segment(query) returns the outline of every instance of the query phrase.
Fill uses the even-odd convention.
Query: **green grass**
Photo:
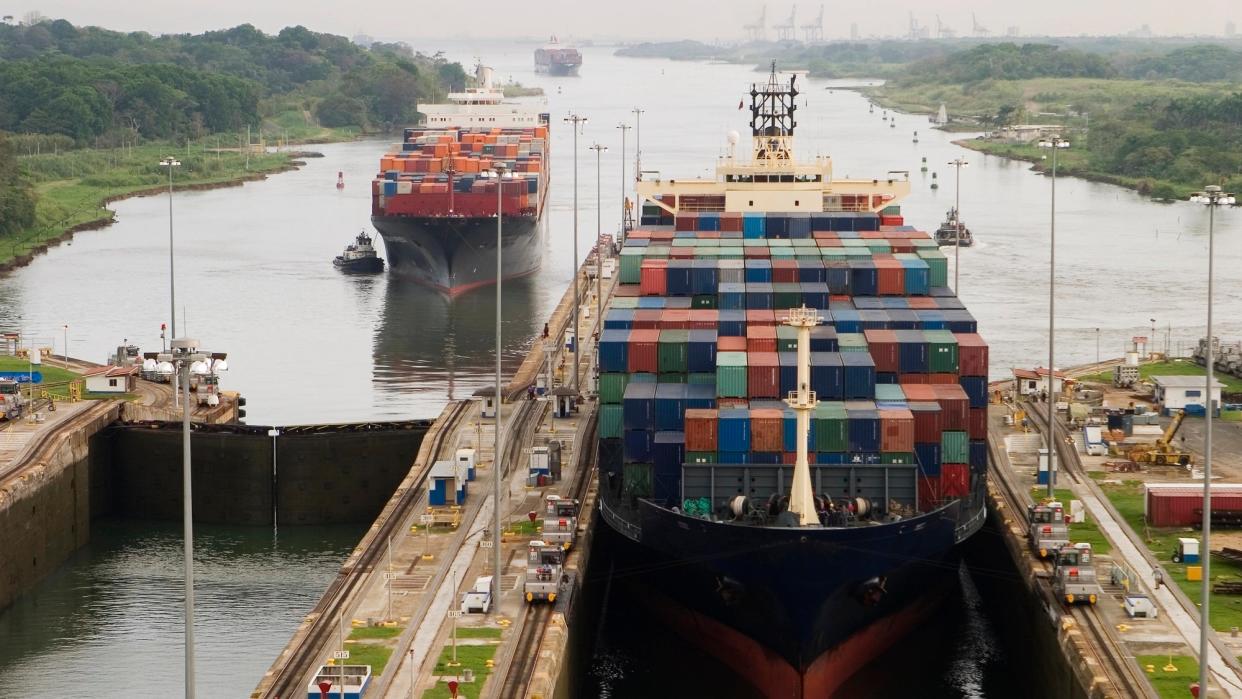
[[[1103,555],[1111,554],[1112,546],[1094,521],[1093,522],[1087,513],[1087,521],[1069,524],[1069,532],[1071,541],[1075,543],[1091,543],[1094,554]],[[1058,488],[1053,490],[1056,498],[1068,511],[1069,503],[1074,498],[1073,493],[1068,489]],[[1037,502],[1046,499],[1047,487],[1036,486],[1031,489],[1032,498]]]
[[[305,113],[295,105],[280,105],[287,108],[264,118],[263,124],[265,136],[269,142],[274,143],[278,140],[286,140],[291,143],[324,143],[350,140],[362,134],[363,130],[357,126],[333,127],[322,127],[315,123],[313,118],[308,122]]]
[[[1189,528],[1148,528],[1144,518],[1144,489],[1141,481],[1128,480],[1120,484],[1101,484],[1101,488],[1122,516],[1138,534],[1165,570],[1165,582],[1177,585],[1195,605],[1199,605],[1201,601],[1201,582],[1186,580],[1186,565],[1172,562],[1172,555],[1179,537],[1199,538],[1199,532]],[[1210,611],[1211,626],[1218,631],[1226,631],[1234,626],[1242,626],[1242,596],[1213,595]],[[1242,580],[1242,565],[1213,557],[1210,572],[1212,581],[1229,580]],[[1141,570],[1134,572],[1151,582],[1151,571]]]
[[[375,643],[354,643],[347,647],[351,657],[345,663],[352,665],[370,665],[372,669],[372,676],[378,676],[382,674],[391,656],[393,648],[387,645]]]
[[[218,143],[214,136],[189,145],[154,143],[127,148],[77,150],[23,157],[19,160],[34,182],[37,196],[35,225],[11,235],[0,247],[0,263],[24,254],[75,226],[112,219],[112,212],[102,207],[103,200],[127,195],[167,184],[167,171],[158,164],[161,159],[170,155],[182,162],[174,174],[175,186],[214,184],[235,181],[249,174],[275,171],[287,165],[290,159],[288,154],[251,154],[247,170],[245,153],[235,152],[211,153]],[[219,141],[221,148],[238,147],[237,140],[224,135]]]
[[[523,536],[528,536],[537,534],[541,531],[542,521],[538,520],[532,523],[529,519],[523,518],[522,520],[512,522],[509,526],[507,530]]]
[[[459,639],[499,639],[502,634],[502,630],[498,628],[488,627],[459,627],[457,630],[457,635]]]
[[[1141,364],[1139,370],[1141,379],[1149,379],[1153,376],[1205,376],[1206,372],[1205,368],[1188,360],[1175,360],[1171,361]],[[1242,380],[1216,371],[1215,378],[1223,384],[1223,393],[1242,393]],[[1082,381],[1111,382],[1112,378],[1112,371],[1107,371],[1081,377]]]
[[[478,646],[465,646],[459,645],[457,649],[457,657],[460,667],[451,668],[447,664],[454,657],[451,646],[445,647],[434,669],[435,674],[443,676],[456,673],[466,668],[470,668],[476,677],[474,683],[460,683],[457,695],[471,699],[478,699],[486,677],[492,672],[486,665],[486,661],[494,656],[496,649],[494,645]],[[450,695],[446,682],[440,682],[434,687],[424,692],[423,699],[449,699]]]
[[[1194,658],[1189,656],[1147,655],[1135,656],[1136,661],[1147,676],[1159,696],[1166,699],[1184,699],[1190,696],[1188,685],[1198,680],[1198,665]],[[1166,672],[1163,668],[1171,662],[1178,669],[1174,672]],[[1146,672],[1148,665],[1153,666],[1153,672]]]
[[[389,639],[398,637],[403,629],[400,627],[396,627],[374,626],[376,627],[358,627],[353,629],[348,637],[351,640],[378,639]]]

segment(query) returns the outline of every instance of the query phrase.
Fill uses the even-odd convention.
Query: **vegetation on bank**
[[[1199,667],[1194,657],[1186,655],[1137,655],[1134,659],[1146,674],[1157,694],[1162,699],[1184,699],[1190,695],[1188,688],[1190,684],[1198,681]],[[1200,696],[1207,696],[1206,692]]]
[[[1153,376],[1194,376],[1205,377],[1206,371],[1204,367],[1188,360],[1177,360],[1173,361],[1145,363],[1140,364],[1139,370],[1141,379],[1148,380]],[[1223,394],[1233,394],[1242,393],[1242,379],[1219,372],[1215,372],[1215,379],[1225,385],[1222,389]],[[1112,374],[1111,370],[1081,377],[1081,380],[1107,383],[1112,381]]]

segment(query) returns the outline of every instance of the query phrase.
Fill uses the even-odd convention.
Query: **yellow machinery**
[[[1130,450],[1128,455],[1131,460],[1142,463],[1189,465],[1193,463],[1193,458],[1191,454],[1173,446],[1173,439],[1181,426],[1185,416],[1185,412],[1179,409],[1162,435],[1153,445],[1148,445],[1137,446]]]

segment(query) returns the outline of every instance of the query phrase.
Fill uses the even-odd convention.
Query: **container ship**
[[[751,88],[752,154],[746,161],[735,156],[736,133],[712,180],[644,178],[637,186],[641,217],[620,250],[619,280],[600,335],[598,448],[601,516],[620,540],[618,572],[642,587],[641,596],[679,633],[741,674],[761,697],[833,697],[851,676],[930,615],[956,584],[958,547],[985,523],[988,350],[970,313],[947,287],[947,259],[930,236],[905,224],[898,203],[909,191],[907,178],[833,179],[830,158],[799,164],[794,157],[796,77],[781,83],[774,68],[769,81]]]
[[[372,183],[372,223],[384,241],[390,269],[453,295],[496,281],[496,221],[498,205],[502,215],[502,277],[509,278],[536,272],[541,262],[541,221],[549,184],[548,145],[549,114],[531,105],[504,102],[503,93],[492,85],[492,69],[480,66],[476,74],[477,87],[448,95],[448,103],[419,106],[425,120],[420,126],[404,129],[403,141],[380,159],[380,172]]]
[[[534,58],[537,72],[545,73],[556,76],[572,76],[577,75],[582,63],[582,57],[579,49],[560,45],[556,37],[552,36],[548,44],[535,50]]]

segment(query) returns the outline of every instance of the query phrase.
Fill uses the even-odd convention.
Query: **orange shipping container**
[[[769,408],[767,409],[751,409],[750,414],[751,438],[751,450],[755,452],[764,452],[771,453],[783,451],[783,412],[778,409]]]
[[[717,422],[718,415],[716,409],[691,409],[685,411],[685,447],[689,451],[716,452],[718,443]]]
[[[878,411],[881,423],[881,452],[909,453],[914,451],[914,418],[911,410],[904,409],[884,409]]]
[[[747,348],[747,352],[777,352],[776,331],[775,326],[757,325],[753,325],[746,328]]]

